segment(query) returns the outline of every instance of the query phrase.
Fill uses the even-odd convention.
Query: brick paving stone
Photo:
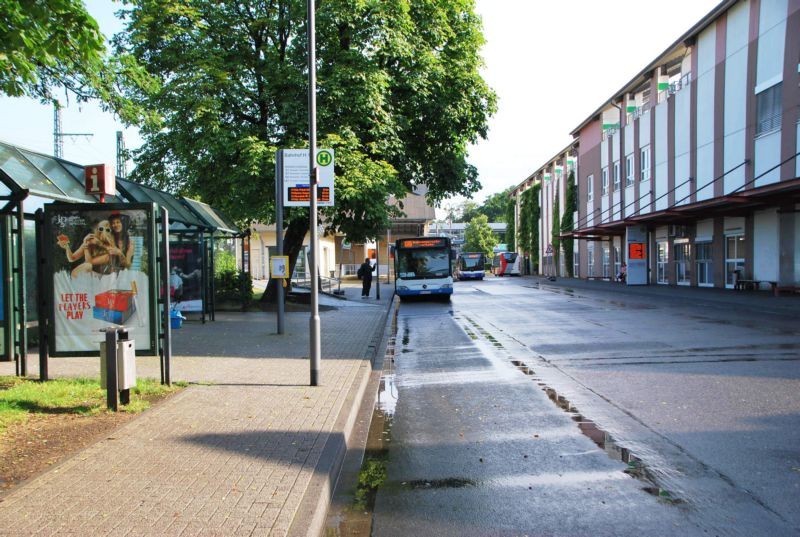
[[[322,337],[321,386],[309,387],[308,314],[287,313],[284,336],[276,335],[274,313],[217,313],[215,322],[188,322],[173,332],[173,379],[197,383],[126,424],[49,471],[11,490],[0,503],[0,536],[58,533],[62,535],[286,535],[317,468],[327,440],[344,432],[337,429],[341,413],[353,411],[343,406],[350,390],[360,382],[383,327],[391,295],[373,304],[351,304],[320,313]],[[51,376],[93,376],[99,372],[98,358],[50,358]],[[160,365],[155,356],[137,358],[138,376],[159,377]],[[35,376],[39,356],[31,355],[28,367]]]
[[[5,495],[0,506],[0,535],[44,535],[57,531],[61,535],[286,535],[317,467],[328,439],[343,432],[335,429],[341,412],[351,412],[351,404],[344,405],[352,387],[361,380],[383,326],[391,295],[373,305],[356,304],[320,313],[322,359],[321,386],[309,387],[308,313],[287,313],[284,336],[276,335],[274,313],[218,313],[214,322],[189,321],[173,333],[172,379],[197,383],[119,428],[107,437]],[[50,358],[50,376],[97,376],[98,358]],[[137,372],[140,377],[160,377],[160,365],[157,357],[138,357]],[[28,357],[30,374],[37,375],[38,355]]]

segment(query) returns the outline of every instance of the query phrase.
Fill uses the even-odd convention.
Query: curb
[[[375,368],[376,360],[387,347],[389,339],[387,335],[393,318],[390,314],[396,307],[396,295],[393,295],[373,336],[368,350],[352,384],[346,396],[345,401],[334,425],[334,430],[342,429],[343,435],[331,434],[326,442],[312,478],[304,494],[287,534],[290,537],[313,536],[321,536],[324,531],[329,506],[348,450],[353,448],[351,440],[359,413],[366,393],[377,392],[381,370]]]

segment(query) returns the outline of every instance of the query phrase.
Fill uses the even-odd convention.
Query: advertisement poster
[[[203,272],[200,242],[178,241],[170,243],[170,294],[172,306],[178,311],[189,312],[202,312],[202,279]]]
[[[104,329],[116,325],[126,327],[136,349],[153,351],[154,330],[157,320],[152,318],[151,303],[151,286],[155,284],[150,239],[153,235],[153,207],[118,206],[88,205],[48,206],[45,213],[45,245],[52,274],[52,291],[51,354],[94,354],[99,352],[99,343],[105,339]]]
[[[11,360],[11,357],[6,355],[5,341],[6,337],[6,322],[5,309],[6,305],[5,300],[5,287],[3,274],[4,270],[3,265],[3,248],[0,246],[0,361]]]

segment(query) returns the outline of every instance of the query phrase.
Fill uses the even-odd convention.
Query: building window
[[[645,148],[641,149],[640,156],[640,170],[641,168],[640,180],[644,182],[650,180],[650,151],[649,146]]]
[[[575,248],[573,252],[573,273],[574,277],[580,277],[580,261],[579,248]]]
[[[594,243],[590,242],[587,246],[587,277],[594,277]]]
[[[668,256],[668,243],[665,241],[658,241],[656,245],[657,247],[657,259],[656,282],[659,284],[667,284],[668,282],[667,272]]]
[[[608,245],[603,245],[602,250],[602,274],[603,278],[610,278],[610,250]]]
[[[632,186],[634,182],[634,163],[633,154],[626,157],[625,171],[626,173],[626,187]]]
[[[757,116],[756,135],[765,134],[780,129],[782,122],[782,83],[779,83],[757,94]]]
[[[607,195],[608,193],[608,168],[603,168],[602,172],[601,195]]]
[[[674,246],[675,250],[674,252],[676,272],[676,283],[679,285],[689,285],[691,276],[690,271],[690,244],[687,242],[683,243],[676,243]]]
[[[620,187],[620,164],[618,161],[613,163],[613,187],[614,191],[618,191]]]
[[[698,286],[713,286],[712,242],[695,243],[695,263],[698,282]]]
[[[592,201],[593,197],[593,175],[589,175],[587,178],[587,201]]]
[[[725,238],[726,287],[733,287],[737,278],[744,278],[745,253],[744,248],[744,234],[728,235]]]

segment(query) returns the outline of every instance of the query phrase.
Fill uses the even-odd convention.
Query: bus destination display
[[[307,185],[296,185],[298,186],[288,188],[288,201],[293,202],[310,203],[310,187]],[[326,187],[318,187],[317,192],[317,201],[320,202],[326,203],[330,202],[330,188]]]
[[[402,239],[399,241],[399,248],[439,248],[447,246],[447,238],[415,238],[413,239]]]

